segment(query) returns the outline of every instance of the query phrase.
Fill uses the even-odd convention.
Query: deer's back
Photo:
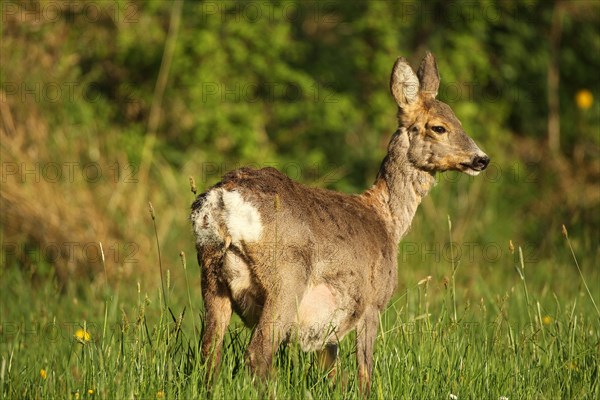
[[[285,175],[273,168],[254,169],[242,168],[226,174],[220,183],[212,189],[219,188],[225,191],[238,193],[243,202],[256,208],[262,229],[260,240],[266,243],[275,242],[275,237],[279,243],[297,247],[303,244],[312,244],[331,248],[331,262],[335,262],[335,256],[339,257],[339,261],[350,253],[355,254],[357,259],[367,262],[374,257],[378,258],[383,252],[390,251],[395,259],[396,245],[388,232],[382,216],[370,203],[360,196],[346,194],[329,190],[308,187],[292,180]]]

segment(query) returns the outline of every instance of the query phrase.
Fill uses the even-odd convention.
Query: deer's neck
[[[408,157],[409,140],[408,135],[404,128],[400,128],[393,136],[390,142],[387,155],[381,165],[375,184],[364,195],[370,198],[382,212],[391,233],[397,243],[405,235],[410,226],[417,209],[422,200],[427,194],[435,182],[435,177],[430,173],[416,168],[410,161]]]

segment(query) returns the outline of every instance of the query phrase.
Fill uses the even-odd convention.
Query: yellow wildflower
[[[88,389],[87,393],[89,394],[87,395],[92,395],[94,394],[94,390],[92,389]]]
[[[74,335],[75,339],[79,341],[81,343],[85,343],[90,341],[91,337],[90,333],[86,330],[82,329],[78,329],[75,333]]]
[[[544,316],[542,319],[542,321],[544,325],[548,325],[552,323],[552,318],[549,316]]]
[[[585,89],[584,89],[577,91],[575,98],[578,108],[585,110],[591,108],[594,99],[592,94],[589,90]]]
[[[162,391],[158,391],[156,395],[156,398],[159,399],[163,399],[165,397],[165,393]]]
[[[47,377],[47,373],[45,369],[41,369],[40,372],[40,376],[42,379],[46,379]]]

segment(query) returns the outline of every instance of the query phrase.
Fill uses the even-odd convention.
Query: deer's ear
[[[434,57],[432,53],[427,52],[421,63],[417,73],[418,78],[421,85],[421,90],[422,94],[426,96],[430,96],[433,98],[437,97],[439,86],[440,80],[436,62]]]
[[[396,61],[393,68],[390,81],[390,89],[393,96],[398,105],[401,107],[409,105],[413,103],[417,100],[419,91],[419,80],[410,66],[404,57],[399,57]]]

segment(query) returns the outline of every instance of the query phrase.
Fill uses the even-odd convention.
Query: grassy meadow
[[[188,214],[192,200],[190,176],[200,193],[218,181],[221,175],[240,166],[275,167],[304,184],[353,193],[367,189],[374,179],[396,126],[397,107],[389,93],[389,75],[396,57],[405,56],[416,69],[427,49],[436,55],[441,81],[438,97],[453,109],[466,131],[492,161],[477,178],[452,172],[439,174],[434,188],[422,203],[398,252],[398,285],[393,299],[379,321],[371,399],[600,399],[600,75],[600,3],[596,1],[486,0],[476,1],[221,1],[101,0],[67,1],[5,0],[0,8],[0,399],[360,399],[353,333],[342,340],[334,381],[319,366],[315,355],[301,352],[293,342],[278,353],[272,379],[255,381],[243,361],[251,333],[235,315],[226,335],[221,372],[210,387],[206,383],[207,368],[199,355],[203,316],[199,272]]]
[[[187,256],[163,249],[164,258],[171,266],[163,273],[164,297],[160,283],[148,286],[129,278],[112,285],[105,280],[95,284],[74,283],[62,294],[49,275],[32,286],[30,275],[21,270],[2,270],[0,389],[3,398],[121,398],[125,399],[198,398],[360,398],[356,372],[354,334],[342,340],[335,380],[327,379],[327,371],[320,370],[315,354],[304,353],[292,343],[279,352],[273,377],[267,382],[254,381],[242,361],[251,333],[235,316],[226,336],[220,374],[210,387],[205,382],[207,370],[198,354],[202,315],[196,262],[186,262]],[[506,255],[496,267],[503,270],[501,274],[483,274],[479,271],[463,269],[461,263],[453,258],[424,270],[405,270],[400,263],[400,286],[397,295],[381,318],[377,341],[371,398],[440,399],[596,399],[600,394],[600,315],[597,308],[598,275],[584,276],[579,274],[579,262],[588,262],[584,253],[579,261],[573,253],[569,262],[553,267],[551,262],[526,264],[523,251],[517,244],[507,243]],[[446,232],[450,248],[454,245],[448,220]],[[555,275],[547,276],[540,269],[563,270]],[[564,251],[570,253],[570,242],[564,237]],[[160,275],[160,265],[155,265],[155,274]]]

